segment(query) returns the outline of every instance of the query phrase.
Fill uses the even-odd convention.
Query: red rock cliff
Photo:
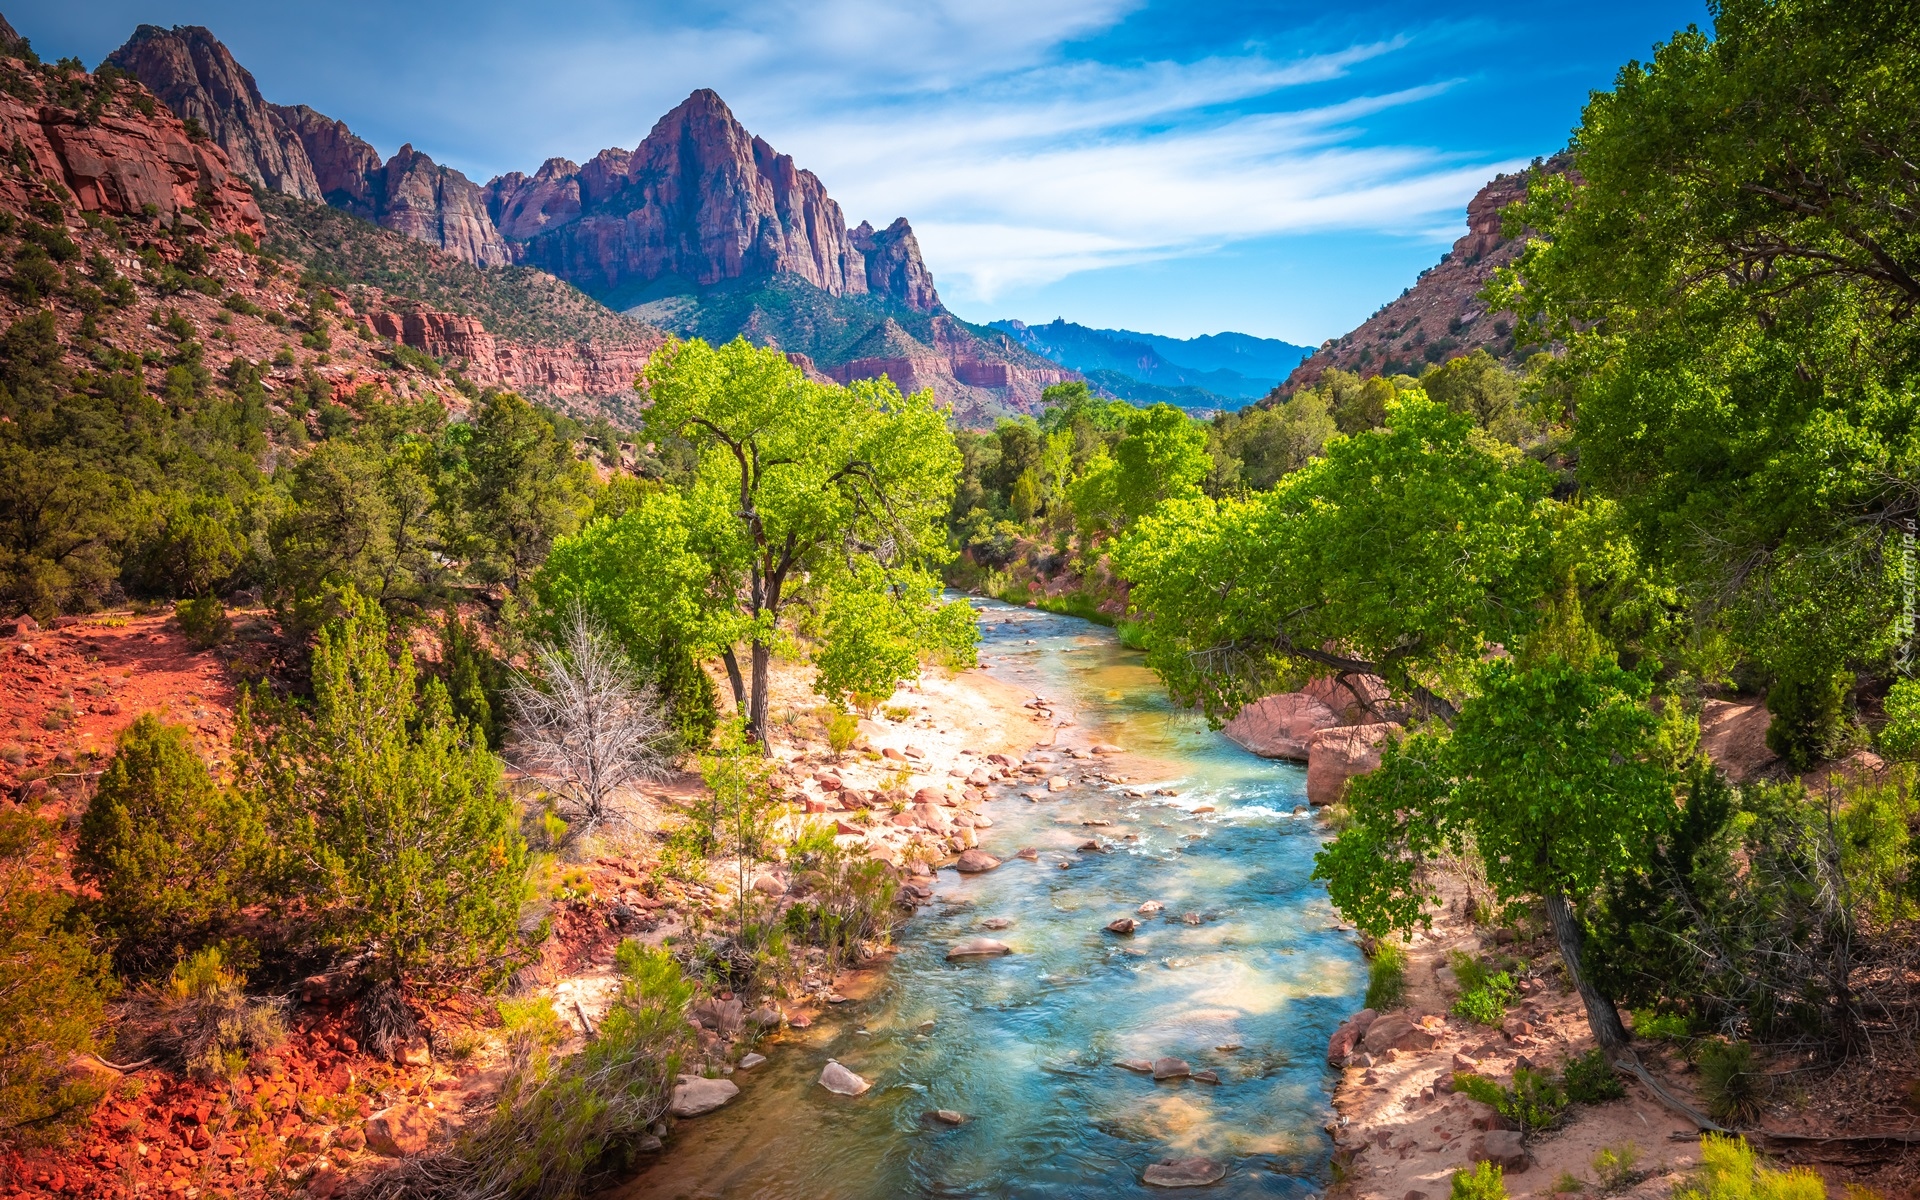
[[[250,181],[273,190],[311,200],[322,200],[322,191],[298,139],[291,137],[273,108],[265,102],[251,74],[236,62],[226,47],[204,27],[140,25],[131,39],[107,58],[106,63],[134,75],[180,118],[197,120],[226,153],[232,170]]]
[[[527,345],[497,339],[472,316],[426,311],[396,311],[371,313],[369,323],[379,335],[447,361],[460,363],[465,374],[478,384],[525,391],[544,391],[563,396],[607,396],[627,393],[663,337],[650,335],[619,343],[583,341],[554,345]]]
[[[877,235],[869,225],[849,232],[842,211],[818,178],[743,128],[718,95],[702,88],[664,117],[634,151],[607,149],[581,169],[556,158],[531,177],[515,173],[488,184],[488,210],[515,244],[516,259],[537,265],[595,295],[629,292],[670,277],[700,287],[737,279],[791,274],[837,297],[878,292],[923,313],[937,310],[939,299],[904,218]]]
[[[1497,177],[1476,194],[1467,207],[1468,230],[1437,265],[1422,273],[1414,285],[1343,337],[1330,340],[1297,366],[1279,390],[1287,393],[1316,382],[1327,369],[1336,368],[1366,376],[1401,373],[1418,374],[1427,364],[1442,362],[1484,348],[1495,357],[1511,361],[1516,355],[1511,314],[1490,313],[1479,294],[1497,270],[1517,259],[1525,240],[1503,237],[1500,210],[1525,196],[1528,174],[1523,172]],[[1563,154],[1545,163],[1547,170],[1567,170],[1571,160]]]
[[[210,141],[189,139],[183,121],[150,101],[152,116],[139,110],[136,94],[123,87],[97,117],[59,106],[21,62],[10,59],[6,68],[19,74],[21,86],[42,93],[29,101],[12,94],[0,95],[0,145],[19,146],[29,164],[25,170],[0,172],[0,192],[18,208],[51,183],[69,188],[83,210],[141,218],[149,207],[160,222],[197,221],[187,210],[197,208],[216,231],[260,236],[264,231],[262,215],[246,182],[234,173],[222,148]]]

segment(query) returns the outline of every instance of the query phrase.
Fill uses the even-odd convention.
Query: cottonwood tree
[[[639,681],[621,649],[583,608],[574,607],[560,644],[538,648],[539,680],[520,675],[512,685],[509,698],[516,715],[517,753],[529,767],[549,779],[561,796],[561,810],[577,835],[585,835],[604,823],[628,821],[630,814],[620,795],[638,781],[665,777],[674,732],[655,691]]]
[[[948,554],[945,524],[961,456],[929,391],[905,396],[887,379],[858,381],[847,387],[813,382],[778,351],[738,339],[718,349],[698,340],[670,342],[653,356],[640,386],[649,397],[645,431],[658,442],[685,438],[697,456],[692,480],[683,490],[690,544],[698,547],[710,571],[703,595],[726,608],[733,628],[721,651],[736,701],[755,737],[766,742],[769,663],[790,606],[802,595],[865,586],[859,564],[876,564],[884,573],[936,565]],[[745,678],[731,646],[735,637],[749,642],[749,678]]]

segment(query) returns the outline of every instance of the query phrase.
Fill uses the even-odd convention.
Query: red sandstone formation
[[[61,184],[71,191],[83,210],[142,218],[150,205],[154,218],[170,226],[179,221],[201,224],[185,210],[197,208],[216,231],[259,236],[264,230],[262,215],[247,184],[233,173],[226,155],[214,142],[190,140],[182,121],[158,108],[151,118],[139,112],[123,90],[98,118],[84,120],[80,113],[45,102],[27,103],[12,95],[0,95],[0,144],[20,146],[31,165],[24,178],[11,171],[0,177],[0,192],[14,209],[35,192],[34,180]],[[14,59],[9,66],[17,70],[23,65]]]
[[[324,197],[311,166],[273,107],[265,102],[251,74],[236,62],[227,48],[203,26],[177,26],[169,30],[141,24],[130,40],[105,61],[139,79],[180,118],[196,120],[226,153],[234,173],[274,191],[318,201]]]
[[[1512,314],[1490,313],[1479,294],[1498,269],[1515,261],[1524,245],[1524,238],[1507,239],[1502,232],[1501,209],[1525,196],[1528,174],[1524,172],[1495,178],[1468,203],[1468,231],[1435,266],[1422,273],[1414,285],[1348,334],[1328,341],[1295,368],[1278,391],[1287,394],[1316,382],[1327,369],[1336,368],[1365,376],[1400,373],[1418,374],[1428,363],[1442,362],[1484,348],[1495,357],[1512,362],[1516,357]],[[1567,170],[1571,160],[1562,154],[1544,164],[1549,171]]]
[[[700,287],[737,279],[792,275],[834,296],[880,293],[920,313],[936,311],[939,299],[904,218],[877,235],[868,224],[849,232],[839,205],[828,196],[820,180],[743,128],[717,94],[704,88],[662,118],[636,150],[609,149],[579,169],[564,159],[550,159],[532,178],[516,172],[490,182],[486,191],[488,212],[515,243],[515,256],[596,295],[629,291],[670,277]]]
[[[443,360],[460,364],[464,373],[476,383],[518,390],[548,391],[557,395],[616,395],[629,390],[662,339],[657,336],[615,344],[583,341],[552,346],[524,345],[494,338],[474,316],[423,311],[371,313],[369,321],[375,333]]]
[[[275,106],[272,110],[299,145],[309,161],[319,190],[319,199],[346,211],[373,210],[374,204],[369,179],[383,164],[372,146],[351,133],[345,123],[326,116],[304,105]]]

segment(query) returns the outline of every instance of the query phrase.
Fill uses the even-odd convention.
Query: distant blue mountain
[[[1123,330],[1095,329],[1060,320],[1033,327],[1014,319],[989,323],[1039,355],[1083,373],[1111,372],[1160,388],[1202,391],[1215,399],[1199,406],[1232,409],[1266,394],[1312,351],[1308,347],[1232,332],[1182,339]]]

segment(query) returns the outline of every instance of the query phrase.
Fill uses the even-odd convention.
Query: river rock
[[[1004,943],[993,939],[983,938],[974,938],[956,944],[950,948],[946,955],[947,960],[952,960],[977,957],[991,957],[1011,954],[1011,948]]]
[[[1121,935],[1130,935],[1135,932],[1138,922],[1132,917],[1123,917],[1108,923],[1105,927],[1108,932]]]
[[[957,870],[964,873],[981,873],[993,870],[1001,865],[999,860],[978,849],[969,849],[959,855],[956,865]]]
[[[374,1114],[365,1121],[362,1127],[367,1147],[378,1154],[390,1157],[400,1157],[417,1154],[426,1150],[438,1123],[432,1111],[423,1106],[402,1104],[390,1107]]]
[[[927,1119],[934,1122],[951,1126],[958,1126],[965,1123],[967,1119],[965,1115],[955,1110],[933,1110],[925,1114]]]
[[[996,916],[987,918],[981,922],[983,928],[994,931],[1008,929],[1014,922],[1009,918]]]
[[[1155,1080],[1163,1080],[1185,1078],[1191,1074],[1190,1065],[1183,1060],[1168,1056],[1154,1060],[1151,1065],[1152,1075]]]
[[[1508,1174],[1523,1173],[1531,1164],[1520,1132],[1508,1130],[1492,1130],[1475,1139],[1470,1151],[1470,1159],[1475,1162],[1488,1161],[1502,1168]]]
[[[1402,732],[1398,724],[1378,723],[1369,725],[1347,726],[1319,730],[1310,736],[1308,746],[1307,796],[1312,806],[1323,807],[1337,803],[1343,798],[1347,780],[1354,776],[1368,773],[1380,766],[1382,745],[1388,737]]]
[[[1379,676],[1354,674],[1343,678],[1329,676],[1311,680],[1301,693],[1321,702],[1336,714],[1340,725],[1359,725],[1380,720],[1380,714],[1385,712],[1390,699],[1390,690]]]
[[[1172,1188],[1206,1186],[1217,1182],[1224,1177],[1226,1170],[1224,1164],[1198,1157],[1183,1159],[1164,1159],[1146,1168],[1142,1181],[1149,1186]]]
[[[1263,757],[1303,762],[1308,760],[1308,739],[1315,731],[1340,725],[1342,720],[1330,707],[1315,697],[1302,693],[1283,693],[1265,697],[1246,706],[1221,730],[1227,738],[1243,748]]]
[[[1332,1066],[1340,1066],[1359,1045],[1368,1028],[1376,1020],[1376,1011],[1368,1007],[1339,1026],[1330,1037],[1327,1052],[1327,1063]]]
[[[1133,1058],[1115,1060],[1114,1065],[1135,1072],[1145,1074],[1151,1074],[1153,1069],[1153,1063],[1149,1060]]]
[[[1048,791],[1055,792],[1066,790],[1070,785],[1066,778],[1060,776],[1056,776],[1048,781]]]
[[[1148,900],[1140,905],[1136,911],[1143,915],[1150,915],[1158,913],[1162,911],[1164,907],[1162,903],[1156,900]]]
[[[1096,755],[1105,755],[1120,754],[1125,752],[1123,748],[1115,744],[1104,742],[1095,742],[1090,747],[1090,752]]]
[[[1038,852],[1035,848],[1029,847],[1023,847],[1016,852],[1016,857],[1024,860],[1033,861],[1038,859]]]
[[[726,1034],[738,1033],[744,1026],[745,1018],[742,1002],[737,997],[724,1000],[713,998],[706,999],[693,1006],[690,1015],[699,1021],[702,1028]]]
[[[1192,1073],[1191,1078],[1198,1081],[1216,1085],[1221,1083],[1221,1079],[1216,1072],[1210,1069],[1203,1069]]]
[[[742,1057],[738,1065],[739,1070],[751,1070],[767,1061],[766,1057],[756,1052],[750,1052]]]
[[[1435,1035],[1414,1022],[1409,1016],[1403,1013],[1390,1013],[1376,1019],[1366,1028],[1363,1043],[1367,1051],[1377,1056],[1391,1050],[1423,1052],[1432,1048],[1436,1040]]]
[[[739,1094],[739,1088],[729,1080],[720,1078],[711,1079],[695,1076],[682,1075],[672,1092],[669,1111],[675,1117],[692,1117],[712,1111],[726,1104]]]
[[[830,1060],[823,1069],[819,1080],[819,1084],[835,1094],[850,1096],[858,1096],[871,1088],[871,1083],[835,1061]]]
[[[933,804],[917,803],[903,814],[911,818],[911,824],[943,836],[950,834],[953,828],[952,821],[945,809]]]

